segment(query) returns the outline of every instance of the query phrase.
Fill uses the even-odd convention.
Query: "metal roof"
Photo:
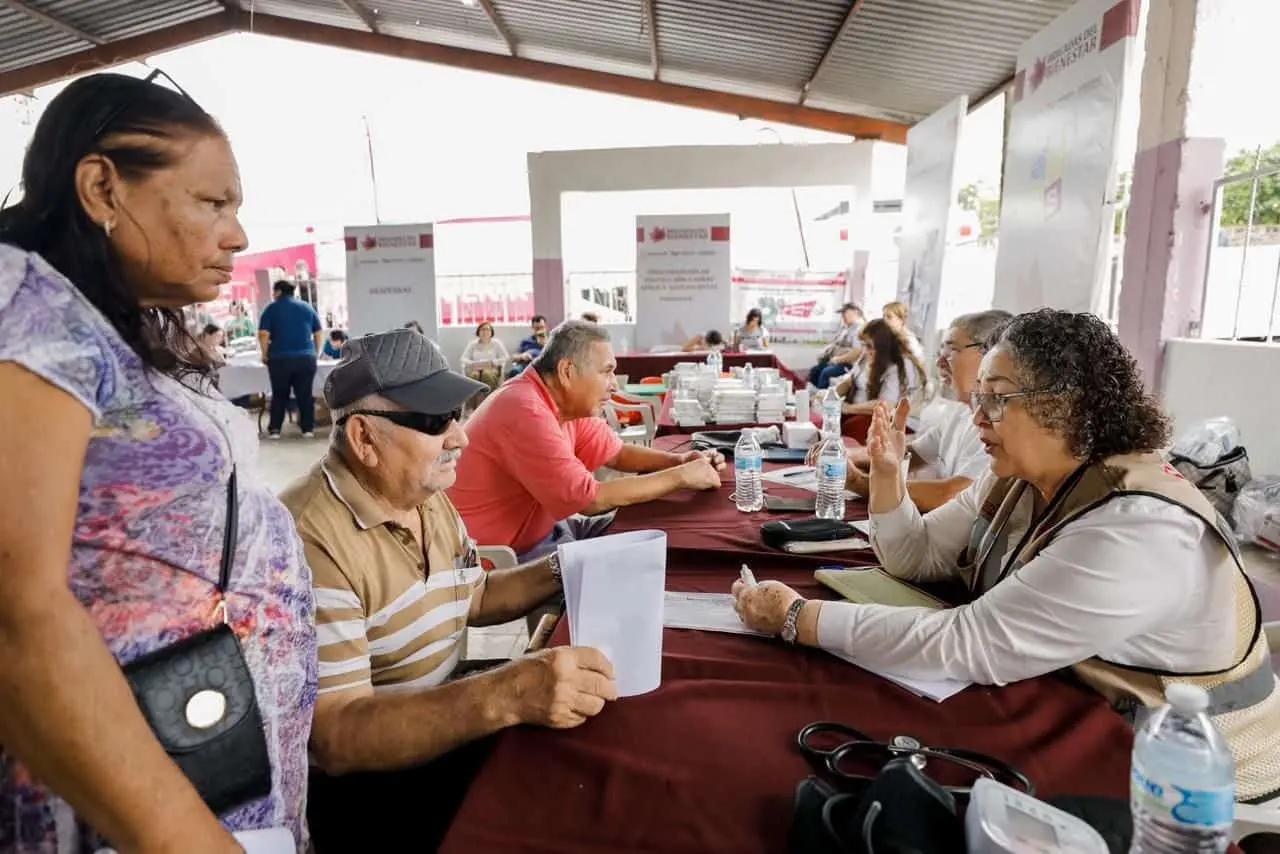
[[[319,41],[314,26],[331,28],[335,45],[350,31],[566,67],[791,105],[801,117],[804,110],[827,111],[911,124],[962,93],[976,100],[1010,80],[1020,44],[1070,6],[1073,0],[585,0],[0,0],[0,93],[20,88],[123,57],[126,46],[158,52],[166,48],[165,35],[182,33],[189,40],[254,28],[254,21],[273,23],[269,31],[287,34],[289,22],[304,22],[308,40]],[[449,60],[468,67],[484,66],[449,53]],[[83,53],[98,59],[77,65],[70,59]],[[521,73],[523,65],[499,73]]]

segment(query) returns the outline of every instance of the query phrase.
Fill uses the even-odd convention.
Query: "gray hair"
[[[390,401],[376,394],[372,394],[358,399],[344,406],[331,410],[332,426],[330,437],[331,447],[342,452],[349,448],[346,424],[339,425],[339,421],[346,416],[358,410],[397,410],[401,408]]]
[[[979,344],[984,352],[994,347],[1005,327],[1013,318],[1012,313],[999,309],[994,309],[960,316],[953,320],[951,326],[964,332],[975,344]]]
[[[552,330],[546,345],[542,352],[534,361],[532,367],[542,376],[554,376],[561,361],[568,360],[581,371],[589,370],[588,358],[592,345],[599,342],[610,342],[609,333],[602,326],[583,320],[571,319],[565,321]]]

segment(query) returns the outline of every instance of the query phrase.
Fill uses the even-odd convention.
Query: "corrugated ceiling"
[[[1010,77],[1019,45],[1071,5],[1072,0],[864,0],[837,41],[852,0],[654,0],[662,80],[796,104],[807,87],[806,105],[904,122],[918,120],[962,93],[976,99]],[[24,5],[63,22],[98,42],[110,43],[223,13],[228,7],[359,31],[367,26],[344,0],[24,0],[16,5],[0,0],[0,73],[35,65],[91,48],[95,45],[22,10]],[[653,76],[645,0],[490,0],[516,45],[516,56],[632,76]],[[360,0],[359,6],[384,35],[505,54],[509,49],[479,0]],[[812,78],[830,47],[830,55],[817,79]]]

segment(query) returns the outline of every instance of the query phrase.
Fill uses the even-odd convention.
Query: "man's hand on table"
[[[607,701],[618,698],[612,663],[600,652],[590,647],[557,647],[533,653],[515,662],[513,667],[514,681],[512,685],[517,722],[559,729],[574,728],[599,713]]]
[[[719,471],[711,460],[704,455],[699,454],[696,458],[682,464],[676,468],[680,475],[682,488],[701,491],[717,489],[722,485]],[[720,457],[720,468],[724,468],[724,459]]]
[[[724,470],[726,466],[726,461],[724,456],[720,453],[716,451],[691,451],[678,456],[680,464],[685,464],[695,462],[701,459],[705,459],[710,462],[714,469],[718,472]]]
[[[781,631],[788,610],[794,601],[801,598],[797,592],[779,581],[769,580],[753,584],[738,579],[732,586],[735,609],[743,623],[754,630],[777,636]]]

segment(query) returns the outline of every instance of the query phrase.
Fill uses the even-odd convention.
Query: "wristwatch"
[[[781,640],[789,644],[795,644],[798,636],[798,617],[806,602],[805,598],[798,598],[792,602],[787,611],[780,633]]]
[[[563,586],[562,571],[560,561],[558,555],[558,551],[554,551],[547,557],[547,562],[553,577],[557,583]]]

